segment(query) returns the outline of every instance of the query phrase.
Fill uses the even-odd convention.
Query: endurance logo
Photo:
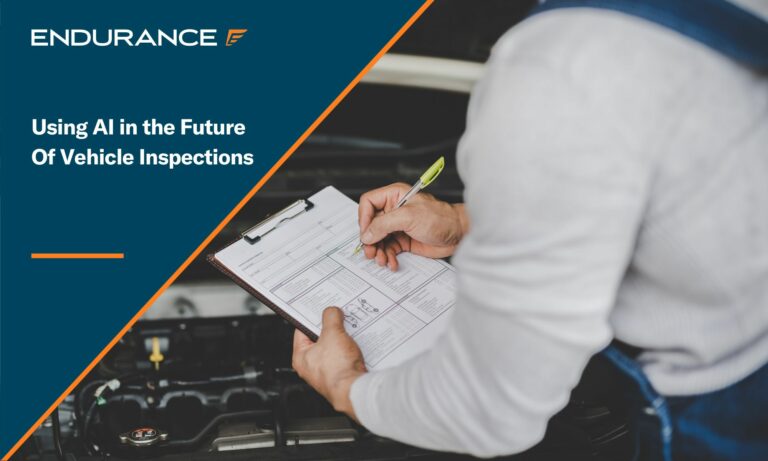
[[[37,47],[51,47],[55,46],[74,47],[94,46],[99,47],[137,47],[141,46],[162,47],[213,47],[220,46],[217,39],[218,29],[175,29],[167,30],[157,29],[153,30],[147,29],[136,31],[129,29],[65,29],[61,30],[47,29],[31,29],[30,46]],[[231,46],[241,39],[248,29],[229,29],[226,38],[225,47]]]
[[[247,29],[229,29],[226,41],[226,46],[228,47],[232,45],[238,41],[247,31]]]

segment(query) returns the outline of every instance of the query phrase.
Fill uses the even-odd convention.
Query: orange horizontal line
[[[31,253],[31,258],[34,259],[124,259],[124,253]]]

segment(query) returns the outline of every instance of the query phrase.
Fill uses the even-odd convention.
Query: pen
[[[394,209],[400,208],[402,206],[415,195],[434,181],[444,168],[445,164],[444,156],[442,156],[426,170],[414,184],[410,190],[399,200]],[[361,241],[356,247],[353,253],[355,255],[360,252],[364,244]]]

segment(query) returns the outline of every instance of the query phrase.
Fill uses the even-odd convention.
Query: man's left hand
[[[323,325],[319,340],[315,343],[299,330],[295,330],[293,349],[292,366],[305,381],[328,400],[336,411],[345,413],[356,420],[349,394],[353,382],[360,376],[366,372],[363,356],[357,344],[346,332],[344,328],[344,315],[340,308],[330,307],[323,311]]]

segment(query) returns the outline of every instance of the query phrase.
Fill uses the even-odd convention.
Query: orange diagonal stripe
[[[4,455],[3,460],[10,458],[43,422],[51,413],[74,389],[137,321],[163,292],[167,289],[223,228],[274,174],[317,127],[335,108],[393,45],[413,24],[434,1],[426,0],[422,5],[372,59],[319,116],[235,207],[216,227],[138,312],[131,319],[54,402],[26,432],[16,444]]]
[[[34,259],[124,259],[124,253],[31,253],[31,258]]]

